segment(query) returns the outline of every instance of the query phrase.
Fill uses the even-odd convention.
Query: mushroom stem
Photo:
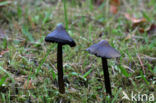
[[[103,58],[102,59],[102,63],[104,75],[104,80],[105,84],[106,92],[107,93],[111,96],[112,96],[111,87],[111,85],[109,75],[108,68],[107,59]]]
[[[63,76],[63,63],[62,50],[62,44],[58,43],[57,54],[57,63],[58,77],[58,82],[59,88],[59,92],[63,94],[64,93],[65,93],[64,83]]]

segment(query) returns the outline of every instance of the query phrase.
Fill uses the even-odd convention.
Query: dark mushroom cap
[[[97,55],[95,56],[100,57],[108,59],[119,57],[120,57],[120,53],[109,45],[109,43],[105,40],[103,40],[99,42],[95,44],[94,44],[85,50],[92,54]]]
[[[47,42],[60,43],[60,44],[65,45],[67,44],[71,46],[72,47],[74,47],[76,44],[74,41],[69,35],[66,31],[62,24],[58,24],[60,25],[57,25],[56,29],[45,37],[45,41]]]

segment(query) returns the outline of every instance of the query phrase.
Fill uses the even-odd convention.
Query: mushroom
[[[108,68],[107,59],[116,58],[116,57],[120,57],[120,53],[109,45],[108,41],[104,40],[103,40],[99,42],[95,44],[94,44],[85,50],[92,54],[96,55],[97,57],[101,57],[102,59],[102,63],[104,75],[104,79],[106,91],[106,93],[110,95],[111,97],[112,95],[111,88],[111,84],[110,82]]]
[[[57,54],[57,66],[58,74],[58,78],[59,92],[63,94],[64,93],[65,93],[64,83],[63,76],[63,63],[62,50],[62,46],[68,44],[66,45],[70,45],[72,47],[76,46],[76,43],[74,41],[69,35],[66,31],[62,24],[58,24],[55,30],[46,36],[45,39],[46,42],[58,43]]]

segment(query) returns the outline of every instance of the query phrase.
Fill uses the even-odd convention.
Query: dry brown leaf
[[[154,24],[153,23],[147,31],[148,35],[156,35],[156,25]]]
[[[110,11],[111,13],[116,14],[118,11],[118,7],[117,7],[114,5],[110,5]]]
[[[110,11],[111,13],[116,14],[118,12],[118,8],[120,4],[120,1],[118,0],[111,0],[110,5]]]
[[[132,38],[132,35],[127,35],[124,40],[128,40]]]
[[[129,14],[125,13],[124,15],[126,19],[130,20],[133,24],[138,24],[146,22],[146,20],[147,19],[143,18],[138,19],[131,16]]]
[[[156,24],[152,24],[149,28],[145,29],[146,28],[139,28],[139,32],[142,33],[147,32],[147,33],[149,36],[156,35]]]
[[[24,84],[23,88],[26,89],[34,89],[35,87],[32,83],[32,81],[30,80],[26,80],[24,83]]]
[[[23,76],[18,76],[14,78],[16,82],[24,82],[26,77],[27,76],[21,75]]]
[[[128,34],[125,38],[124,40],[128,40],[133,38],[135,34]]]
[[[145,31],[145,29],[143,28],[139,28],[139,32],[142,33],[146,32]]]

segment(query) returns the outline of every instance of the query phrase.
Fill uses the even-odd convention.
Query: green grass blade
[[[32,42],[34,42],[34,40],[32,36],[32,34],[30,34],[29,30],[28,32],[28,27],[27,26],[23,26],[22,28],[22,32],[27,38],[29,40]]]
[[[2,83],[3,85],[8,76],[5,76],[1,78],[0,81],[0,86],[2,86]]]
[[[89,0],[88,3],[89,3],[89,7],[92,12],[93,8],[93,0]]]
[[[41,62],[37,68],[36,72],[34,73],[37,75],[39,71],[41,68],[41,67],[44,63],[51,50],[49,49],[45,56],[42,60]],[[51,44],[50,49],[52,46]]]
[[[5,94],[3,93],[1,93],[2,102],[5,103],[6,103]]]
[[[91,73],[93,69],[91,69],[83,75],[83,78],[85,78]]]
[[[70,75],[73,76],[78,76],[80,75],[76,72],[71,72]]]
[[[153,70],[153,74],[154,72],[156,75],[156,65]]]
[[[117,98],[122,89],[123,88],[119,88],[118,92],[116,94],[113,99],[111,103],[117,103],[115,101],[119,98]]]
[[[1,71],[7,74],[12,81],[13,82],[15,82],[14,78],[12,77],[11,73],[10,73],[4,69],[4,68],[0,66],[0,71]]]
[[[124,76],[129,77],[129,73],[127,72],[125,68],[120,65],[119,68]]]
[[[68,31],[68,22],[67,9],[66,4],[66,0],[63,0],[64,6],[64,10],[65,22],[65,26]]]
[[[51,69],[53,81],[54,80],[56,79],[56,74],[53,69]]]
[[[141,73],[140,73],[143,80],[144,80],[147,85],[149,85],[149,82],[148,81],[143,74],[141,70]]]
[[[38,74],[39,71],[41,67],[44,63],[46,59],[50,52],[48,52],[44,58],[43,58],[41,62],[37,68],[36,74]]]
[[[11,3],[11,1],[2,1],[4,2],[0,2],[0,6],[4,6],[7,5]]]
[[[42,22],[42,23],[44,26],[46,22],[47,22],[51,15],[51,12],[45,12],[45,16]]]

